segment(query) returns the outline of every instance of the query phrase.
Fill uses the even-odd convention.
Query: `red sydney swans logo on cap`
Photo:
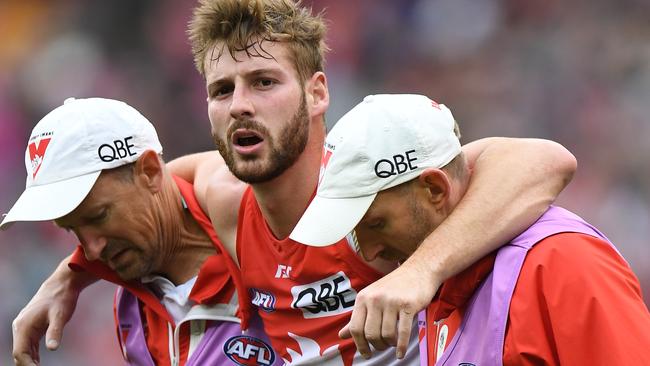
[[[333,151],[326,146],[323,153],[319,175],[319,185],[322,180],[324,173],[333,152]]]
[[[47,148],[51,139],[52,138],[44,138],[37,141],[31,142],[28,147],[28,150],[32,167],[33,179],[36,176],[41,166]]]

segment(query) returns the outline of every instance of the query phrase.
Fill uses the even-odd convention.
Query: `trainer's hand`
[[[346,339],[352,337],[360,354],[365,358],[370,358],[371,354],[369,343],[380,351],[392,346],[396,346],[396,357],[401,360],[406,353],[412,328],[413,321],[418,312],[430,304],[441,282],[437,280],[432,281],[432,275],[428,266],[416,258],[411,257],[404,264],[358,293],[350,321],[339,333],[340,337]]]
[[[64,326],[69,320],[74,312],[79,294],[83,288],[95,281],[87,275],[73,272],[67,266],[68,259],[65,259],[48,279],[44,282],[31,300],[20,312],[12,323],[13,345],[13,357],[15,365],[36,365],[40,364],[39,343],[44,334],[46,338],[46,347],[50,350],[56,350],[60,343]]]

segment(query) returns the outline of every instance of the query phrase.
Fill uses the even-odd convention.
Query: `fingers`
[[[53,351],[57,349],[60,343],[62,335],[62,331],[65,323],[61,316],[55,316],[50,319],[50,323],[47,329],[45,337],[45,343],[48,350]]]
[[[81,275],[71,271],[68,266],[69,258],[66,258],[59,266],[51,276],[45,280],[37,292],[29,302],[20,312],[12,324],[13,342],[13,358],[16,365],[36,365],[40,363],[39,352],[40,340],[46,335],[46,347],[51,350],[56,350],[59,346],[61,340],[63,328],[73,314],[80,290],[95,280],[89,275]]]
[[[365,339],[375,348],[379,350],[384,350],[389,347],[382,337],[382,319],[391,317],[390,311],[387,311],[383,309],[374,307],[368,308],[364,330]]]
[[[350,323],[348,323],[340,330],[338,334],[340,338],[344,339],[348,339],[351,338],[351,334],[349,328]]]
[[[353,338],[358,351],[362,356],[367,359],[371,357],[372,350],[371,346],[378,350],[384,350],[397,344],[397,322],[398,312],[396,306],[389,306],[385,308],[374,306],[367,306],[364,304],[376,302],[367,299],[361,294],[357,299],[350,321],[345,327],[340,330],[339,335],[343,339]]]
[[[366,359],[370,358],[371,353],[369,345],[365,337],[366,310],[366,306],[355,306],[350,321],[347,326],[347,329],[354,341],[358,352]]]
[[[431,301],[440,283],[421,282],[421,276],[422,270],[412,266],[405,266],[406,263],[394,271],[362,290],[357,295],[350,322],[338,334],[343,338],[352,338],[355,343],[360,354],[366,358],[371,356],[371,346],[382,351],[394,345],[397,358],[401,359],[405,357],[411,337],[414,318],[419,311],[425,308]],[[405,288],[404,283],[413,285]]]
[[[388,346],[396,347],[397,338],[396,327],[397,329],[398,313],[394,309],[390,308],[385,311],[382,317],[381,332],[381,336],[382,340],[386,345],[386,347],[382,349],[388,348]]]
[[[14,360],[14,365],[37,365],[40,363],[39,348],[39,343],[44,334],[46,335],[46,347],[50,350],[56,350],[59,346],[62,335],[62,330],[67,320],[60,312],[53,312],[49,313],[49,320],[42,316],[44,312],[22,311],[12,323],[13,347],[12,355]]]
[[[13,346],[12,354],[15,365],[24,366],[38,365],[39,360],[38,345],[39,335],[35,343],[34,343],[27,332],[24,331],[23,321],[22,321],[20,315],[12,322]]]
[[[36,366],[38,365],[37,361],[34,361],[31,356],[31,355],[23,353],[24,354],[14,354],[13,356],[14,364],[18,366]]]
[[[414,316],[415,312],[411,311],[407,309],[402,309],[399,313],[399,317],[397,330],[396,356],[399,360],[403,358],[407,350],[410,339],[413,324]]]
[[[47,346],[48,350],[53,351],[57,349],[58,349],[59,343],[59,341],[55,339],[50,339],[48,338],[46,342],[46,348]]]

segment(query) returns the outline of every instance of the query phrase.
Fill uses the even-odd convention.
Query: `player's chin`
[[[143,266],[135,265],[131,265],[125,266],[115,268],[114,270],[117,274],[122,280],[127,282],[132,281],[136,281],[149,274],[146,270],[141,267]]]
[[[250,184],[267,182],[278,176],[280,173],[276,167],[269,163],[268,159],[264,159],[260,158],[260,159],[238,162],[238,163],[233,173],[239,180]]]
[[[384,260],[385,260],[389,262],[399,263],[403,263],[408,257],[407,255],[401,253],[393,252],[385,252],[380,255],[380,257]]]
[[[134,275],[131,271],[121,270],[117,270],[115,271],[120,279],[126,282],[134,281],[135,280],[141,278],[141,276],[139,277]]]

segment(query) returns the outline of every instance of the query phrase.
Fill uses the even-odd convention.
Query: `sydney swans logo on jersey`
[[[351,311],[354,305],[357,293],[352,287],[349,278],[341,271],[336,274],[319,281],[304,285],[296,286],[292,287],[291,292],[293,297],[292,308],[302,310],[304,318],[308,319],[332,316]]]
[[[237,365],[246,366],[263,366],[272,365],[275,360],[275,354],[271,347],[262,340],[254,337],[241,335],[232,337],[224,343],[223,351],[225,355]]]
[[[47,132],[31,137],[28,146],[28,152],[30,159],[32,171],[32,178],[35,178],[40,168],[44,158],[46,150],[51,140],[51,137],[44,138],[44,137],[53,135],[53,132]]]
[[[248,289],[252,299],[252,304],[258,307],[262,310],[266,312],[271,312],[275,311],[276,298],[271,292],[259,290],[254,288]]]

